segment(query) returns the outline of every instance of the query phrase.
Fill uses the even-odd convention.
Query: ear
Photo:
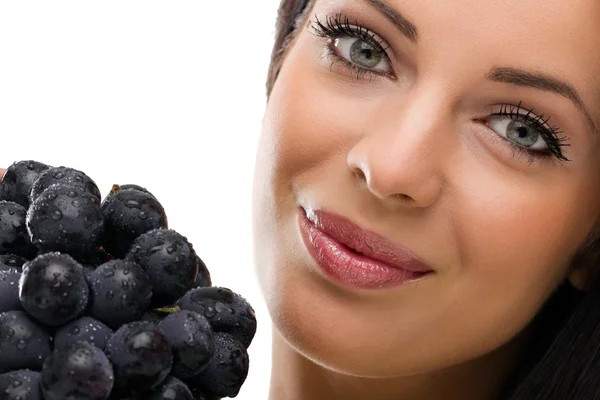
[[[600,245],[596,244],[595,246],[589,248],[584,252],[579,253],[574,259],[569,273],[567,277],[572,286],[579,290],[584,291],[588,291],[600,272]]]

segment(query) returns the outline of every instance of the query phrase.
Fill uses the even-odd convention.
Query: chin
[[[413,357],[402,358],[398,356],[406,352],[397,348],[398,342],[393,343],[390,337],[382,337],[378,332],[385,331],[385,327],[380,327],[376,324],[371,324],[359,307],[344,299],[342,294],[337,295],[331,292],[331,287],[301,266],[280,263],[277,269],[273,266],[268,266],[271,271],[262,274],[261,285],[269,313],[277,332],[290,348],[286,350],[293,351],[324,368],[345,375],[368,378],[384,378],[426,372],[428,367],[422,364],[423,358],[416,351]]]

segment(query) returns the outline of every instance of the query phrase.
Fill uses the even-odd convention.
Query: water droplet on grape
[[[205,309],[204,313],[207,318],[211,318],[215,316],[216,314],[216,309],[210,306]]]
[[[130,199],[125,202],[126,206],[130,208],[136,208],[140,206],[140,203],[138,201],[131,199]]]
[[[103,274],[106,277],[111,277],[115,275],[114,271],[109,269],[106,269]]]
[[[52,211],[51,216],[53,220],[57,221],[61,219],[62,219],[63,215],[61,211],[57,209],[56,209]]]

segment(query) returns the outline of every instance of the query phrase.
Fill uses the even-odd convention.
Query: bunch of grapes
[[[243,297],[227,288],[213,286],[209,271],[186,237],[169,228],[165,211],[154,195],[138,185],[115,185],[103,200],[97,184],[82,171],[65,167],[53,167],[34,161],[19,161],[7,168],[0,185],[0,398],[4,400],[30,399],[151,400],[212,400],[237,396],[247,376],[249,367],[248,349],[256,332],[257,324],[253,308]]]

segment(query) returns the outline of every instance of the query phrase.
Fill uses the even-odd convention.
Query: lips
[[[379,261],[391,267],[406,271],[417,273],[427,273],[433,271],[430,267],[420,260],[406,248],[400,245],[394,243],[385,237],[373,232],[367,231],[346,219],[342,217],[323,210],[310,210],[304,210],[308,219],[318,229],[352,251],[374,260]]]

